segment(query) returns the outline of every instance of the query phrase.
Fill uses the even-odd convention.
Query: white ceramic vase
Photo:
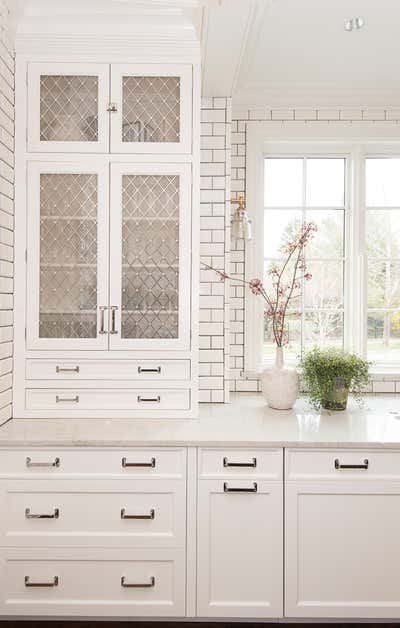
[[[274,409],[285,410],[292,408],[298,396],[299,390],[299,377],[296,369],[284,367],[283,351],[282,347],[276,347],[276,358],[275,365],[271,367],[267,367],[261,374],[261,384],[263,394],[269,406]]]

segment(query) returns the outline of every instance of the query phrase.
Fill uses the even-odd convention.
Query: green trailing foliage
[[[358,403],[362,404],[362,394],[370,381],[369,368],[371,363],[357,356],[333,347],[325,349],[315,347],[306,353],[300,363],[302,380],[311,404],[315,409],[325,408],[336,410],[345,409],[348,391],[352,394]]]

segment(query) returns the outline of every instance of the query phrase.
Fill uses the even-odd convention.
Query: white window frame
[[[367,286],[365,270],[364,244],[365,222],[365,158],[370,157],[400,156],[400,126],[395,122],[374,123],[364,122],[289,122],[248,122],[246,137],[246,188],[247,206],[253,222],[253,240],[245,245],[245,280],[264,276],[264,159],[268,156],[303,156],[346,157],[347,171],[346,181],[351,183],[346,191],[344,289],[344,348],[365,357],[367,344],[366,314],[367,310]],[[258,373],[266,366],[262,359],[264,301],[245,290],[245,340],[244,363],[245,375],[252,376]],[[373,374],[400,375],[400,363],[377,364],[372,370]]]

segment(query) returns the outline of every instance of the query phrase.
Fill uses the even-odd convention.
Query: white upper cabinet
[[[109,142],[109,114],[107,110],[109,98],[109,64],[57,63],[33,63],[28,65],[28,151],[71,152],[96,152],[103,153],[108,152]]]
[[[28,151],[114,153],[148,153],[190,154],[192,149],[192,69],[191,65],[157,64],[123,64],[31,63],[28,70]]]

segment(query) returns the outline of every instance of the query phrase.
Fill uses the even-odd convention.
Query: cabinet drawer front
[[[178,449],[158,448],[142,448],[121,450],[117,449],[80,450],[31,448],[24,450],[17,449],[0,451],[0,474],[4,477],[22,477],[30,479],[41,477],[49,478],[72,477],[118,476],[122,478],[162,478],[184,478],[186,471],[186,451],[183,447]]]
[[[76,546],[90,547],[94,546],[117,547],[185,547],[185,481],[159,480],[76,480],[60,480],[56,483],[51,480],[20,481],[1,481],[0,488],[5,513],[0,522],[0,546]]]
[[[153,550],[122,551],[53,549],[49,550],[10,550],[2,550],[0,557],[0,612],[4,615],[91,616],[183,616],[185,611],[185,572],[183,551]]]
[[[332,449],[327,450],[286,450],[286,470],[285,475],[287,480],[313,480],[323,478],[338,481],[347,479],[358,480],[376,479],[383,478],[400,479],[400,452],[356,449]]]
[[[31,380],[70,380],[74,381],[98,379],[107,380],[149,380],[153,381],[166,380],[190,380],[190,360],[110,360],[106,361],[96,360],[27,360],[26,367],[26,379]]]
[[[145,411],[172,410],[184,410],[189,409],[190,399],[190,394],[189,390],[151,389],[140,388],[127,390],[123,389],[109,389],[97,390],[76,388],[72,389],[60,389],[27,389],[26,394],[26,408],[34,410],[54,410],[56,415],[58,411],[63,413],[67,412],[71,416],[82,410],[136,410]]]
[[[226,478],[235,477],[260,477],[270,479],[281,479],[283,475],[283,449],[277,449],[263,450],[261,449],[232,449],[199,449],[199,478],[207,478],[222,477]]]

